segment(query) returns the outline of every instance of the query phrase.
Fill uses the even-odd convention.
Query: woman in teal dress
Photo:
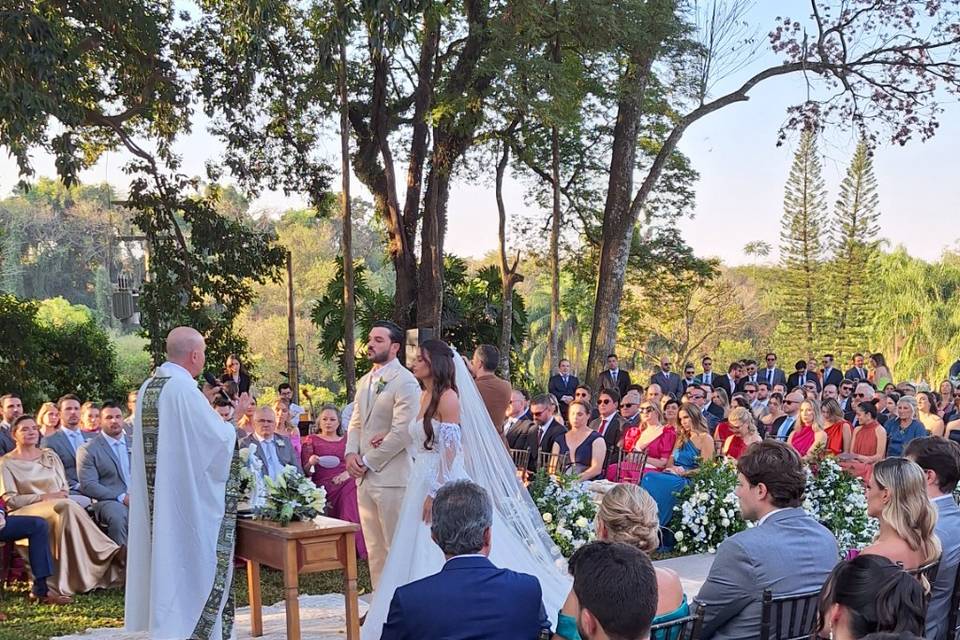
[[[660,526],[666,526],[671,519],[677,494],[688,484],[690,474],[695,473],[702,460],[711,460],[714,455],[714,443],[707,423],[697,406],[690,403],[684,403],[679,410],[680,433],[672,457],[673,464],[669,465],[661,472],[648,472],[643,476],[642,485],[653,498],[657,504]]]
[[[601,503],[596,519],[597,539],[629,544],[649,555],[659,547],[659,528],[656,504],[649,494],[636,484],[619,483],[606,493]],[[670,569],[655,567],[658,596],[656,616],[653,621],[654,625],[672,621],[690,615],[690,609],[679,576]],[[581,640],[576,623],[576,600],[572,590],[558,616],[557,629],[552,640]],[[678,633],[655,633],[651,635],[651,640],[677,640]]]

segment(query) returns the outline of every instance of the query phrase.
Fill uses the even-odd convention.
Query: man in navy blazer
[[[495,567],[487,558],[491,549],[492,501],[483,488],[469,481],[463,480],[445,484],[438,492],[432,504],[431,536],[445,555],[446,563],[439,573],[400,587],[395,591],[380,640],[536,640],[542,631],[550,628],[543,604],[540,584],[535,577]]]
[[[557,398],[560,409],[561,416],[566,421],[569,404],[575,399],[576,388],[580,385],[579,379],[570,373],[571,367],[570,361],[566,359],[562,359],[559,363],[558,368],[558,373],[552,376],[548,382],[548,392]]]
[[[904,451],[904,456],[918,464],[925,471],[927,495],[939,512],[935,532],[941,542],[942,550],[938,571],[930,593],[924,637],[930,640],[953,640],[954,634],[947,627],[952,592],[960,560],[960,508],[952,496],[960,478],[960,446],[956,442],[939,437],[924,437],[911,440]]]

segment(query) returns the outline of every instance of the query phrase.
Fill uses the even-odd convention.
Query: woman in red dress
[[[327,516],[360,524],[356,482],[346,471],[345,454],[346,439],[343,434],[340,412],[334,405],[325,405],[321,409],[312,433],[304,438],[302,443],[301,460],[304,471],[313,480],[316,485],[324,488],[326,492]],[[362,531],[356,534],[357,553],[360,558],[366,558],[367,554]]]
[[[742,407],[736,407],[730,411],[728,419],[733,431],[724,441],[722,447],[723,455],[737,460],[748,449],[750,445],[761,441],[753,415],[750,411]]]
[[[670,460],[678,434],[673,427],[664,423],[664,416],[660,407],[646,399],[640,406],[641,418],[640,425],[627,429],[620,444],[621,450],[626,453],[647,451],[648,456],[645,469],[659,471],[665,469]],[[642,475],[642,470],[638,469],[636,463],[625,460],[621,463],[610,465],[607,470],[607,480],[618,481],[638,483]]]
[[[822,402],[821,409],[827,437],[827,450],[833,455],[837,456],[850,451],[852,440],[852,426],[845,420],[843,411],[836,399],[828,398]]]

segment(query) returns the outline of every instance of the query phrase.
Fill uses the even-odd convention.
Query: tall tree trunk
[[[496,176],[496,196],[499,218],[499,249],[502,297],[501,306],[501,332],[499,345],[500,355],[500,366],[502,377],[510,380],[510,355],[512,347],[513,291],[516,284],[523,281],[523,276],[517,272],[519,260],[519,249],[511,267],[508,263],[506,244],[506,214],[502,188],[505,171],[509,160],[509,143],[504,141],[502,155],[497,165]]]
[[[352,245],[352,218],[350,194],[349,105],[347,83],[347,59],[346,36],[342,28],[339,40],[340,58],[340,67],[338,71],[338,86],[340,105],[340,125],[342,192],[342,249],[344,273],[344,342],[343,369],[347,398],[354,398],[356,379],[355,354],[355,302],[354,271]]]
[[[552,221],[550,239],[551,299],[549,355],[550,361],[550,372],[554,371],[559,366],[560,352],[560,287],[559,242],[561,224],[559,127],[555,124],[551,128],[552,199]],[[557,31],[553,45],[553,61],[558,72],[560,63],[559,9],[558,2],[554,0],[554,16]]]

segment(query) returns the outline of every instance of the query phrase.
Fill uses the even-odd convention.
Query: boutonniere
[[[279,439],[275,439],[276,445],[279,448],[286,446],[284,441],[285,440],[277,438]]]
[[[377,396],[384,390],[387,384],[383,377],[380,377],[376,383],[376,388],[375,392]]]

